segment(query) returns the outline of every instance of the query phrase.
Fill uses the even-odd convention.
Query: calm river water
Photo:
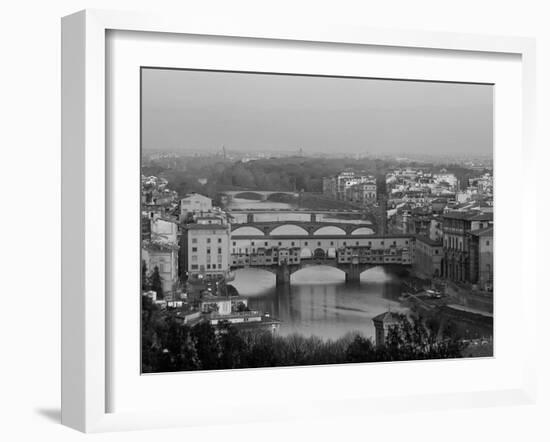
[[[258,269],[241,269],[236,272],[236,278],[232,283],[242,296],[247,296],[250,309],[265,311],[281,321],[280,333],[284,335],[297,332],[306,336],[314,335],[324,338],[336,339],[352,331],[360,331],[367,337],[374,337],[373,317],[388,310],[406,312],[397,300],[401,293],[401,282],[396,276],[389,274],[382,268],[374,268],[363,273],[359,285],[345,284],[345,274],[336,268],[320,266],[305,268],[292,275],[290,288],[276,288],[274,274]],[[230,209],[293,209],[290,204],[234,199]]]
[[[344,273],[336,268],[321,266],[305,268],[292,275],[290,288],[275,287],[275,276],[267,271],[252,269],[241,269],[236,272],[236,278],[232,283],[242,295],[247,297],[250,309],[265,311],[281,321],[280,333],[284,335],[296,332],[307,336],[314,335],[325,338],[338,338],[352,331],[360,331],[367,337],[374,337],[373,317],[388,310],[406,312],[397,300],[401,293],[399,279],[392,275],[388,275],[383,268],[374,268],[363,273],[359,285],[345,284]]]

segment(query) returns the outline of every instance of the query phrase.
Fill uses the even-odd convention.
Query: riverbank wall
[[[463,287],[457,284],[450,282],[446,283],[445,293],[453,303],[466,307],[473,310],[478,310],[485,313],[493,314],[493,292],[484,292],[473,290],[468,287]]]

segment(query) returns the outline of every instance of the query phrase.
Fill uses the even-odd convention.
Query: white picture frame
[[[299,28],[283,24],[233,22],[221,24],[179,17],[167,17],[111,11],[87,10],[63,18],[62,25],[62,332],[62,424],[87,432],[207,424],[208,420],[181,410],[156,408],[150,411],[108,412],[108,393],[112,387],[108,375],[110,360],[108,334],[110,314],[107,296],[109,256],[107,244],[112,239],[107,225],[109,200],[108,156],[106,150],[107,87],[106,80],[106,32],[111,31],[138,31],[171,34],[282,40],[289,42],[334,43],[345,45],[366,45],[382,47],[417,48],[473,52],[481,56],[485,53],[512,54],[521,57],[521,129],[521,158],[528,164],[534,157],[535,49],[534,40],[526,38],[348,28],[344,26],[309,25]],[[329,397],[325,400],[312,399],[308,411],[290,405],[285,413],[279,406],[255,414],[253,404],[245,405],[252,412],[244,420],[259,420],[318,415],[329,415],[337,405],[340,413],[358,414],[384,410],[442,408],[493,405],[504,403],[532,403],[535,393],[534,340],[526,340],[522,361],[525,371],[520,384],[501,389],[478,390],[462,393],[380,397],[375,401],[366,397]],[[534,282],[525,279],[522,285],[522,306],[537,303]],[[522,189],[526,209],[522,219],[529,219],[534,194]],[[527,338],[534,335],[535,323],[528,322],[523,330]],[[521,250],[522,262],[533,252],[526,247]],[[226,371],[222,376],[234,376]]]

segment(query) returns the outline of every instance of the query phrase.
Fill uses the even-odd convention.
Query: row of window
[[[191,261],[193,262],[197,262],[198,260],[198,255],[191,255]],[[217,260],[218,262],[222,262],[223,256],[222,254],[218,254],[217,256]],[[211,256],[213,255],[207,255],[206,258],[207,262],[210,262],[211,260]]]
[[[439,255],[439,249],[437,248],[433,248],[429,246],[417,245],[416,247],[419,252],[421,251],[427,253],[429,253],[432,249],[434,253],[434,254]]]
[[[191,251],[195,253],[198,252],[198,248],[193,246]],[[206,250],[207,255],[208,254],[211,254],[211,249],[209,246]],[[217,248],[218,254],[222,254],[222,248]]]
[[[395,249],[373,249],[375,250],[367,249],[359,249],[358,251],[353,249],[348,248],[343,250],[339,249],[339,254],[344,255],[357,255],[361,256],[372,255],[389,255],[387,254],[393,255],[401,253],[407,253],[409,250]]]
[[[359,246],[360,245],[360,241],[356,241],[354,245]],[[321,246],[322,245],[321,241],[317,241],[317,246]],[[380,245],[384,245],[385,244],[384,240],[380,241]],[[251,241],[251,246],[255,246],[255,241]],[[295,241],[291,241],[291,246],[295,246]],[[308,246],[308,241],[304,241],[304,246]],[[343,241],[343,246],[347,246],[347,241]],[[372,241],[368,241],[368,246],[372,246]],[[264,246],[267,247],[268,245],[268,241],[264,242]],[[334,246],[334,241],[331,241],[329,245]],[[278,241],[278,246],[282,246],[282,242]],[[233,246],[237,245],[236,241],[233,241]],[[393,241],[393,245],[397,245],[397,241]],[[404,243],[408,245],[408,240],[407,239]]]
[[[192,238],[192,244],[197,244],[198,242],[198,238]],[[218,238],[217,239],[218,244],[221,244],[222,242],[222,237]],[[206,238],[207,245],[211,243],[211,238]]]
[[[462,250],[462,245],[463,245],[462,241],[457,241],[457,239],[453,237],[451,237],[447,240],[446,238],[445,242],[445,246],[451,248],[458,248]],[[490,240],[486,240],[485,243],[486,246],[490,246]]]
[[[386,262],[396,262],[409,261],[409,259],[405,257],[390,257],[384,256],[378,257],[372,256],[367,256],[365,257],[359,257],[361,258],[360,262],[369,261],[373,261],[377,262],[381,261]],[[347,257],[339,257],[338,261],[340,262],[345,261],[351,260]]]
[[[462,240],[459,240],[455,237],[446,237],[444,241],[445,247],[453,249],[463,250],[463,244]]]
[[[267,253],[265,252],[267,251],[258,249],[258,251],[257,252],[255,248],[250,250],[252,254],[258,254],[258,256],[271,256],[272,253]],[[249,253],[249,249],[247,248],[244,249],[244,253],[242,248],[233,248],[231,253],[234,254],[243,254],[248,255]],[[292,255],[292,256],[296,255],[297,257],[298,253],[298,252],[291,251],[290,253],[287,251],[279,251],[278,256],[287,256]],[[273,254],[277,256],[277,254],[278,253]]]
[[[206,267],[208,269],[222,269],[222,265],[220,264],[207,264]],[[196,264],[192,264],[191,267],[192,270],[198,270],[199,268],[200,267]]]
[[[270,258],[262,258],[260,259],[252,259],[252,262],[250,259],[242,258],[239,260],[233,260],[231,265],[243,265],[246,263],[250,263],[251,265],[255,265],[272,264],[272,263],[276,264],[280,261],[282,262],[283,260],[290,264],[293,263],[299,263],[301,258],[293,257],[281,257],[281,259],[274,258],[273,260]]]

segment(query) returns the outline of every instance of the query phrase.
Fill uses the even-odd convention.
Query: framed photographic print
[[[84,432],[261,420],[421,408],[475,406],[532,401],[534,379],[532,361],[534,326],[527,308],[536,298],[533,280],[527,277],[529,249],[521,246],[531,213],[528,190],[518,184],[517,167],[530,161],[534,94],[534,44],[530,39],[327,27],[252,26],[244,23],[217,24],[105,11],[85,11],[63,18],[63,329],[62,421]],[[513,230],[521,238],[512,242],[506,233]],[[508,201],[523,201],[518,222],[518,206]]]

